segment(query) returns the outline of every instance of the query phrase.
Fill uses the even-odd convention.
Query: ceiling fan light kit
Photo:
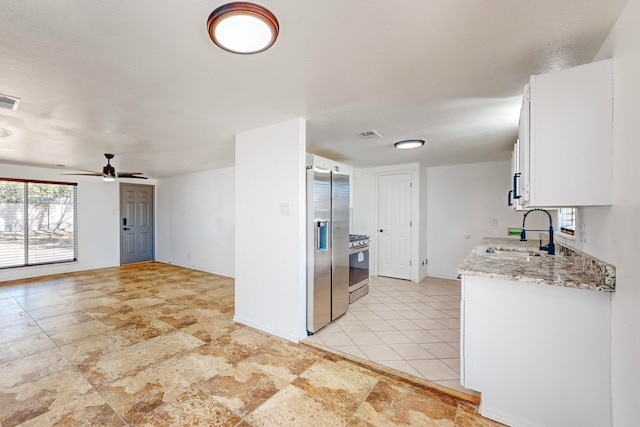
[[[104,155],[108,162],[106,166],[103,167],[103,171],[102,175],[104,183],[105,182],[113,182],[115,181],[117,176],[116,173],[115,168],[111,165],[110,164],[110,160],[115,156],[112,154],[107,154],[105,153]]]
[[[425,144],[425,140],[419,139],[411,139],[407,140],[401,141],[395,143],[394,146],[395,148],[403,150],[409,149],[413,149],[421,147]]]
[[[275,43],[279,32],[279,24],[274,14],[264,7],[255,3],[245,2],[232,2],[220,6],[213,11],[209,17],[207,24],[209,35],[215,44],[226,51],[238,54],[253,54],[265,51]]]

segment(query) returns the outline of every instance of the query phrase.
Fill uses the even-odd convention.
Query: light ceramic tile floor
[[[0,426],[196,426],[354,426],[426,426],[459,427],[499,425],[478,415],[477,398],[443,391],[439,386],[398,376],[365,362],[360,363],[305,345],[292,343],[234,322],[234,279],[159,263],[141,264],[0,283]],[[392,367],[448,378],[455,369],[454,359],[420,358],[427,353],[453,354],[444,334],[417,339],[393,331],[390,321],[397,320],[390,309],[383,318],[367,308],[364,300],[351,315],[346,330],[335,329],[335,345],[360,351],[363,357],[384,361]],[[397,313],[412,313],[411,319],[422,320],[421,311],[419,291],[374,288],[369,304],[399,303]],[[367,321],[376,321],[377,334],[363,328]],[[433,300],[449,305],[445,294],[432,295]],[[386,343],[402,340],[395,349]],[[418,334],[428,331],[411,329]]]
[[[324,347],[377,363],[444,386],[476,395],[474,391],[463,388],[460,383],[460,281],[454,280],[427,278],[419,283],[389,278],[371,276],[369,294],[350,305],[348,313],[307,339]]]

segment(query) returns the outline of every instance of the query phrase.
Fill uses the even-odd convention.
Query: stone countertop
[[[556,255],[549,255],[544,251],[539,251],[539,240],[535,240],[524,242],[509,238],[484,238],[479,246],[476,246],[457,268],[458,274],[501,279],[608,292],[615,292],[615,268],[601,261],[575,250],[569,249],[570,256]],[[561,252],[567,252],[567,246],[560,252],[557,245],[556,253]],[[492,248],[493,253],[487,252],[487,248]]]

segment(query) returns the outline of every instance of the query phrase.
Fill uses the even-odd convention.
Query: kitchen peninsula
[[[462,386],[482,392],[480,414],[512,426],[607,426],[611,425],[610,358],[610,299],[615,287],[615,267],[564,245],[558,245],[556,255],[549,255],[538,250],[538,242],[523,242],[513,239],[486,239],[469,254],[458,268],[462,281],[461,322],[461,382]]]

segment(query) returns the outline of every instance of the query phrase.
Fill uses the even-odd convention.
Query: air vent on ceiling
[[[371,129],[373,130],[364,131],[359,133],[360,136],[364,138],[371,138],[375,137],[382,138],[382,135],[375,130]]]
[[[17,108],[20,102],[20,98],[10,96],[6,95],[0,94],[0,108],[4,108],[13,110],[17,110]]]

